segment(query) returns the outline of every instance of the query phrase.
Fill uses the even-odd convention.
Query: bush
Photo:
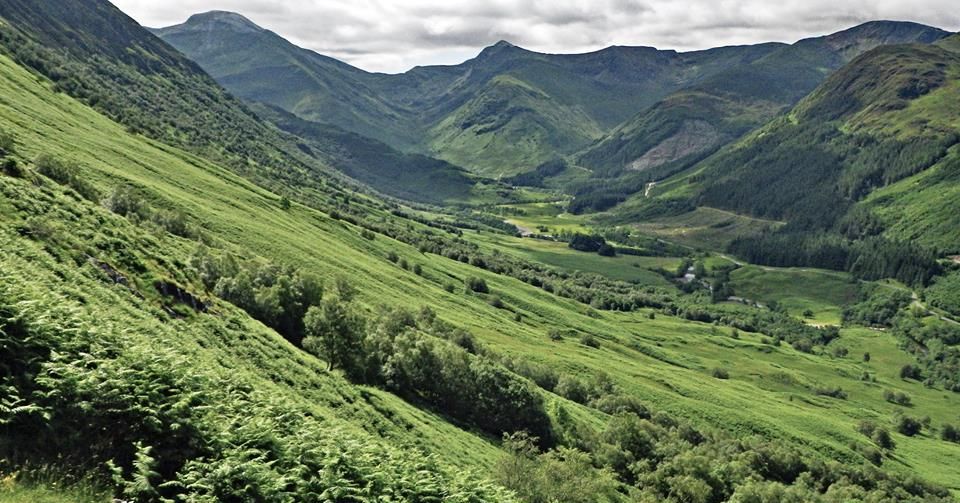
[[[583,334],[579,340],[580,344],[594,349],[599,348],[600,344],[598,340],[591,334]]]
[[[870,438],[880,447],[887,450],[891,450],[895,448],[895,443],[890,434],[886,429],[878,429],[873,432]]]
[[[901,367],[900,375],[901,379],[911,379],[918,380],[922,379],[922,375],[921,370],[918,366],[908,364]]]
[[[817,395],[840,399],[848,399],[848,394],[839,387],[827,388],[818,388],[814,390]]]
[[[910,396],[902,392],[897,391],[897,392],[888,389],[883,392],[883,397],[885,401],[899,405],[904,406],[910,406],[912,402]]]
[[[5,131],[0,130],[0,157],[7,156],[11,154],[15,153],[15,139],[13,135]]]
[[[65,162],[61,160],[48,155],[41,155],[35,162],[38,172],[61,185],[70,187],[85,199],[95,202],[99,200],[99,193],[94,187],[81,177],[80,169],[77,164]]]
[[[941,433],[941,438],[945,441],[957,443],[960,443],[960,429],[954,426],[949,424],[944,424]]]
[[[617,255],[616,248],[612,246],[607,243],[603,243],[599,248],[597,252],[600,256],[609,257],[613,257]]]
[[[481,278],[470,276],[465,281],[465,289],[467,293],[475,292],[476,293],[489,293],[489,289],[485,281]]]
[[[395,252],[391,250],[391,251],[388,252],[386,257],[389,262],[393,263],[397,263],[399,259],[399,257],[396,252]]]
[[[504,309],[505,305],[501,298],[497,296],[496,296],[489,298],[489,304],[493,307],[499,309]]]
[[[923,429],[923,425],[921,421],[907,416],[901,416],[897,423],[897,431],[906,436],[914,436],[920,433]]]
[[[724,380],[729,379],[729,373],[726,369],[720,368],[714,368],[711,375],[715,378]]]

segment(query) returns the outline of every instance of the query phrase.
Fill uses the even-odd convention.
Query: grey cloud
[[[960,15],[955,0],[790,0],[776,3],[765,0],[589,0],[278,0],[111,0],[121,9],[146,26],[164,26],[181,22],[193,13],[214,10],[236,11],[297,44],[372,71],[403,71],[415,65],[456,63],[473,56],[483,47],[503,38],[532,50],[557,53],[590,51],[611,45],[646,45],[665,49],[692,50],[718,46],[772,41],[789,42],[837,31],[871,19],[911,20],[955,31],[960,29]]]

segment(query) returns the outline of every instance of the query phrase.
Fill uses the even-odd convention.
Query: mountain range
[[[536,53],[503,41],[486,48],[475,58],[458,65],[421,67],[396,75],[368,73],[331,58],[298,47],[236,13],[216,12],[194,15],[183,24],[153,31],[195,61],[236,96],[277,106],[306,120],[331,124],[387,143],[396,148],[433,155],[488,177],[527,172],[555,158],[575,155],[580,165],[603,175],[643,166],[699,157],[766,121],[813,90],[831,72],[870,48],[893,43],[929,43],[949,34],[941,30],[911,23],[873,22],[823,37],[804,40],[792,45],[773,43],[682,53],[645,47],[612,47],[588,54],[556,55]],[[681,148],[660,147],[675,155],[657,155],[655,163],[640,159],[660,141],[684,144]],[[684,111],[704,109],[702,115],[686,122]],[[687,136],[704,136],[701,141],[687,141]]]
[[[960,37],[912,23],[878,22],[795,44],[766,44],[683,53],[619,46],[584,55],[543,55],[500,42],[462,65],[417,68],[401,75],[372,74],[294,46],[236,14],[213,12],[152,34],[106,0],[0,0],[0,503],[385,501],[548,503],[851,501],[951,502],[960,496],[960,428],[956,414],[960,389],[960,312],[957,213],[960,208]]]

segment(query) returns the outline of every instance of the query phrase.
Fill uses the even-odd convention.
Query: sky
[[[692,50],[729,45],[776,41],[791,43],[803,38],[831,33],[874,19],[913,21],[960,32],[960,10],[955,0],[495,0],[112,0],[115,5],[146,27],[162,27],[184,22],[191,14],[213,10],[235,11],[298,45],[344,61],[365,70],[393,73],[405,71],[417,65],[456,64],[474,56],[483,48],[503,39],[530,50],[554,53],[575,53],[596,50],[612,45],[653,46],[661,49]]]

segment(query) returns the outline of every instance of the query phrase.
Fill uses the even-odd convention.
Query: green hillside
[[[446,159],[481,172],[510,173],[531,170],[559,153],[570,153],[589,144],[596,137],[670,93],[737,64],[759,59],[780,45],[776,44],[723,48],[686,53],[641,47],[612,47],[592,53],[573,55],[551,55],[532,52],[503,41],[485,49],[475,58],[455,66],[418,67],[399,75],[371,74],[298,47],[232,13],[216,12],[192,16],[185,24],[156,30],[156,34],[193,59],[239,97],[275,105],[308,120],[329,123],[385,142],[401,149],[443,154]]]
[[[622,124],[577,157],[579,163],[590,170],[599,178],[620,178],[606,184],[617,186],[618,198],[600,197],[593,209],[603,210],[632,193],[643,192],[646,183],[663,180],[691,166],[747,132],[768,122],[809,93],[828,76],[858,55],[878,46],[902,43],[933,43],[949,34],[944,31],[912,23],[898,22],[871,22],[831,35],[803,40],[788,46],[780,46],[761,57],[728,67],[668,97]],[[582,200],[594,197],[589,183],[575,189]]]
[[[168,431],[165,420],[201,426],[197,435],[214,435],[234,419],[252,425],[234,435],[259,435],[257,428],[269,428],[276,440],[268,447],[247,446],[246,454],[216,447],[203,463],[191,464],[182,481],[197,480],[197,491],[225,475],[223,470],[245,460],[233,479],[254,485],[249,490],[270,492],[281,476],[261,463],[312,470],[297,457],[299,449],[330,449],[325,442],[334,437],[353,478],[339,480],[349,487],[363,486],[364,459],[392,459],[379,488],[411,480],[403,473],[418,466],[411,444],[437,455],[437,465],[419,476],[436,476],[442,492],[465,483],[463,491],[495,491],[458,475],[455,483],[443,466],[468,467],[487,474],[498,455],[488,439],[455,428],[439,416],[413,407],[373,388],[355,387],[222,300],[200,294],[218,314],[194,313],[181,296],[169,298],[153,287],[158,279],[194,292],[205,291],[189,267],[198,245],[145,223],[138,226],[45,179],[39,186],[17,178],[1,177],[5,194],[3,211],[8,244],[4,249],[7,315],[51,340],[41,344],[67,344],[58,334],[73,333],[67,346],[55,346],[61,357],[43,367],[52,378],[33,381],[36,385],[60,387],[71,381],[59,379],[68,371],[77,376],[70,400],[98,400],[90,391],[127,382],[111,376],[131,364],[147,384],[167,377],[166,368],[192,369],[190,384],[174,380],[172,386],[197,390],[194,400],[217,405],[209,411],[219,419],[159,417],[159,432]],[[377,234],[374,240],[363,238],[358,228],[296,204],[286,212],[276,204],[276,198],[206,161],[127,134],[119,127],[64,96],[50,93],[44,84],[6,61],[3,63],[2,117],[15,138],[17,159],[31,159],[41,152],[74,160],[82,166],[80,174],[104,194],[115,184],[128,184],[149,198],[201,217],[202,231],[219,248],[293,264],[325,278],[348,273],[366,310],[387,303],[390,306],[431,306],[440,317],[470,329],[486,347],[588,378],[603,371],[626,393],[703,428],[731,429],[818,445],[816,452],[836,452],[842,459],[851,456],[845,444],[858,438],[852,425],[864,407],[881,417],[892,410],[867,390],[849,405],[816,399],[801,407],[781,408],[813,384],[794,384],[792,392],[766,391],[759,377],[718,380],[704,388],[702,375],[717,365],[739,370],[743,357],[763,347],[760,335],[729,345],[719,340],[691,354],[711,326],[662,315],[651,321],[645,313],[592,313],[575,302],[459,261],[422,254],[412,247]],[[770,353],[779,368],[803,362],[804,375],[819,376],[817,386],[855,378],[831,377],[834,364],[825,356],[800,357],[788,348]],[[478,276],[512,309],[524,314],[521,322],[483,297],[444,290],[449,279]],[[932,437],[898,439],[898,457],[924,451],[926,460],[949,459],[960,451]],[[291,406],[326,426],[312,431],[301,420],[295,432],[286,433],[275,421]],[[126,438],[154,448],[141,454],[170,463],[166,445],[146,432],[131,431]],[[950,420],[933,405],[943,399],[918,384],[903,385],[938,420]],[[593,425],[607,415],[556,397],[566,413]],[[547,330],[571,330],[599,340],[599,350],[572,340],[552,341]],[[392,249],[410,263],[423,264],[421,275],[401,270],[385,258]],[[826,405],[836,407],[833,423],[809,421],[806,416]],[[222,394],[248,381],[246,394],[230,399],[254,404],[234,407]],[[118,450],[132,457],[136,446],[113,439]],[[925,468],[920,472],[948,483],[949,475]],[[898,352],[892,339],[885,343],[896,358],[910,358]],[[112,417],[80,416],[84,421],[113,421]],[[38,401],[61,415],[58,402]],[[71,423],[52,423],[62,435]],[[165,469],[154,468],[158,482],[165,479]],[[96,366],[80,365],[84,358],[95,358]],[[667,442],[667,430],[651,432]],[[418,491],[438,486],[417,482]]]
[[[433,203],[460,202],[470,199],[476,180],[461,169],[444,161],[422,155],[402,153],[383,143],[327,124],[307,121],[276,107],[259,104],[251,104],[251,108],[261,117],[271,122],[281,129],[298,137],[300,148],[322,159],[341,172],[354,179],[370,186],[387,195],[412,201]]]
[[[731,260],[661,244],[659,256],[576,252],[559,241],[519,239],[490,204],[472,213],[381,200],[377,193],[328,169],[324,154],[318,153],[328,139],[357,159],[352,175],[378,184],[389,166],[378,167],[357,146],[389,154],[384,145],[263,108],[286,132],[266,123],[103,0],[21,3],[2,13],[16,18],[16,29],[34,40],[9,36],[13,21],[6,20],[0,58],[0,501],[357,501],[591,503],[609,501],[952,501],[960,493],[960,443],[955,439],[960,339],[953,324],[911,307],[910,290],[839,276],[768,270],[770,282],[786,282],[799,273],[785,311],[729,302],[718,296],[733,284],[758,296],[778,293],[759,275],[738,273]],[[831,311],[854,294],[822,298],[811,292],[842,281],[857,293],[842,310],[846,326],[817,328],[791,311],[805,304]],[[162,103],[151,117],[133,108],[118,117],[100,103],[127,103],[143,98],[125,86],[144,82]],[[544,225],[552,218],[573,230],[592,232],[585,217],[561,217],[552,202],[517,218]],[[98,19],[113,30],[87,47],[77,34],[97,33]],[[202,133],[176,117],[191,115],[212,131]],[[46,66],[47,54],[66,54],[63,67]],[[156,130],[135,127],[154,119],[171,127]],[[692,268],[701,276],[687,283],[677,278]],[[448,163],[436,167],[453,178],[461,174]],[[427,183],[427,173],[411,174],[409,184]]]
[[[447,117],[431,130],[429,139],[433,154],[474,171],[492,177],[509,176],[540,165],[561,155],[572,153],[599,137],[601,129],[581,110],[564,107],[543,91],[510,77],[502,76],[494,79],[473,98]]]

